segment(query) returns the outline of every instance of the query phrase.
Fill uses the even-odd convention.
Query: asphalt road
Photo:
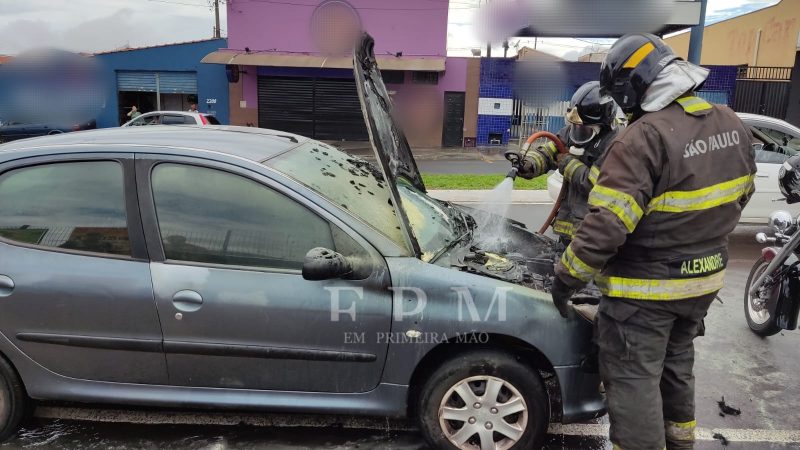
[[[797,381],[800,373],[800,331],[785,332],[764,340],[749,332],[743,316],[743,291],[747,275],[761,248],[751,240],[757,227],[740,227],[731,237],[730,261],[725,287],[721,293],[722,303],[714,302],[707,318],[707,335],[696,340],[697,416],[700,427],[697,449],[715,449],[723,446],[711,436],[718,431],[731,441],[727,449],[800,449],[800,385]],[[345,418],[249,414],[182,412],[143,410],[103,410],[68,407],[49,407],[40,409],[35,420],[15,440],[0,446],[1,450],[29,448],[46,449],[132,449],[136,448],[207,449],[262,448],[294,450],[323,448],[340,449],[425,449],[420,436],[405,423]],[[603,419],[596,423],[565,427],[552,426],[547,449],[607,449],[607,421]],[[537,229],[549,210],[549,205],[514,205],[509,215]],[[723,396],[728,403],[741,409],[741,416],[720,416],[717,403]]]

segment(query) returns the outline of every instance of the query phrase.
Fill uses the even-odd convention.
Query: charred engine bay
[[[554,266],[563,249],[559,243],[547,237],[526,230],[523,225],[507,220],[507,224],[498,236],[485,236],[477,229],[472,240],[467,244],[456,249],[451,255],[451,265],[465,271],[521,285],[549,293],[554,275]]]

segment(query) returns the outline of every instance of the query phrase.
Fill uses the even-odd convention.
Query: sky
[[[0,54],[15,54],[33,48],[48,46],[87,53],[111,50],[128,46],[134,47],[211,38],[214,24],[214,16],[207,0],[0,0]],[[488,0],[450,0],[448,32],[448,55],[469,56],[472,48],[485,48],[486,44],[481,41],[475,26],[476,7]],[[572,60],[594,48],[607,47],[613,41],[606,39],[541,38],[537,43],[537,49]],[[712,23],[775,4],[779,0],[708,0],[707,23]],[[515,54],[514,47],[533,46],[533,39],[519,39],[511,38],[509,56]],[[220,7],[222,35],[226,33],[225,8]],[[502,47],[493,49],[493,55],[502,55]]]

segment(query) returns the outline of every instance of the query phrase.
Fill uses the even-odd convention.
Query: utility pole
[[[214,37],[216,38],[220,38],[221,36],[220,24],[219,11],[219,0],[214,0],[215,25],[214,32]]]
[[[706,15],[707,0],[700,0],[700,5],[701,9],[700,13],[699,24],[691,28],[690,37],[688,56],[688,61],[695,64],[700,64],[702,49],[703,34]]]

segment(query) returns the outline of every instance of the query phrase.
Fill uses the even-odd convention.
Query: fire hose
[[[534,133],[528,137],[522,148],[522,160],[518,161],[511,161],[512,166],[516,167],[522,164],[525,156],[528,152],[532,144],[538,139],[545,138],[553,142],[557,150],[560,154],[564,154],[568,153],[568,149],[558,137],[551,133],[546,131],[540,131]],[[546,232],[553,222],[560,208],[560,206],[567,192],[566,181],[563,181],[558,197],[549,215],[540,229],[538,233],[542,234]]]

